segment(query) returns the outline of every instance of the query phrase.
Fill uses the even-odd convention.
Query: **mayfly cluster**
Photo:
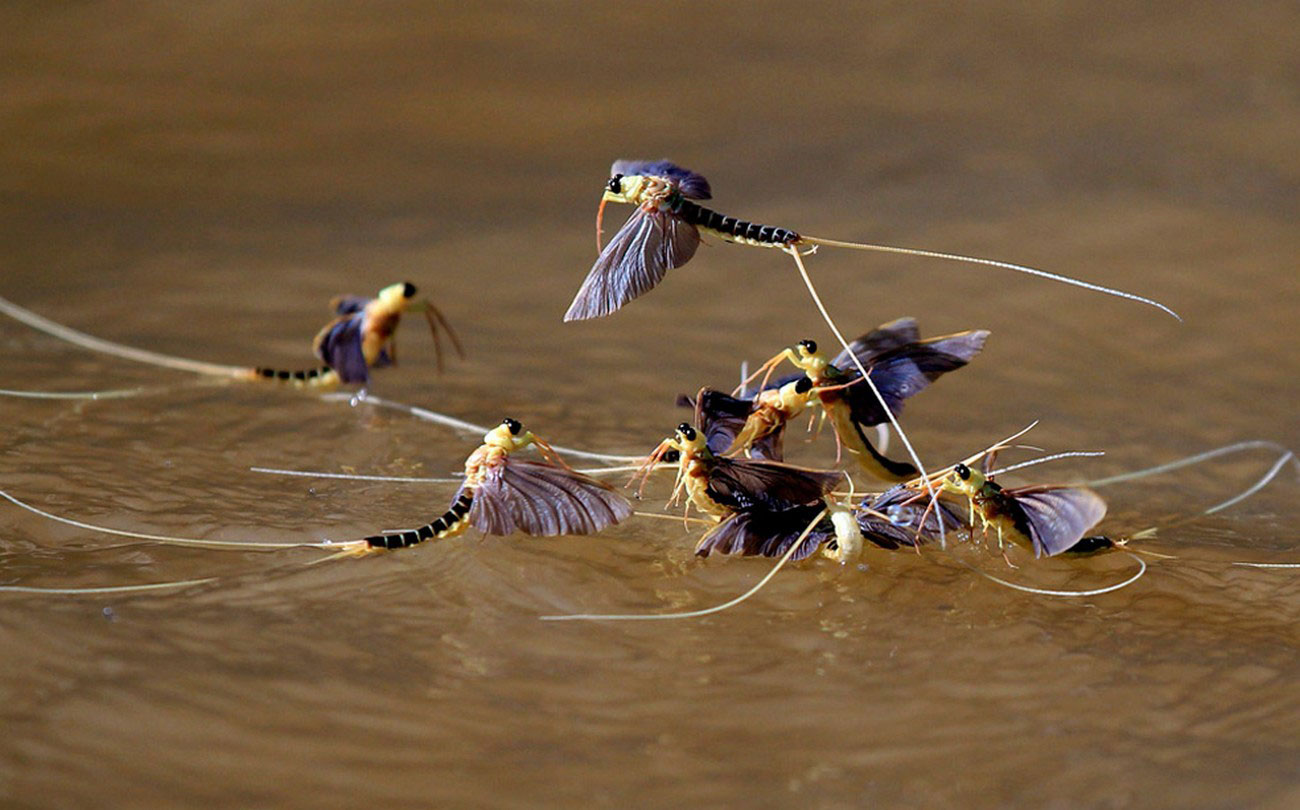
[[[846,564],[871,549],[914,552],[963,540],[995,548],[1010,566],[1012,549],[1020,546],[1037,558],[1123,548],[1135,537],[1088,534],[1106,517],[1106,503],[1087,485],[1001,486],[992,460],[1025,432],[1019,433],[946,468],[927,469],[899,421],[905,401],[976,359],[991,334],[983,328],[924,338],[914,318],[899,318],[848,340],[829,315],[804,262],[819,247],[901,254],[1009,270],[1153,306],[1177,318],[1173,310],[1150,298],[1026,266],[965,255],[812,236],[789,227],[757,224],[705,207],[713,192],[705,177],[666,161],[619,160],[605,183],[596,220],[597,259],[563,317],[567,322],[608,316],[661,283],[668,272],[689,262],[706,235],[740,245],[774,249],[788,255],[839,347],[829,352],[804,335],[766,360],[733,391],[703,386],[677,400],[693,414],[632,467],[637,497],[661,465],[676,472],[669,505],[683,504],[682,522],[707,526],[695,542],[696,556],[757,556],[779,559],[757,590],[786,562],[821,555]],[[482,444],[470,453],[447,510],[416,528],[386,529],[361,539],[305,545],[331,550],[334,557],[388,552],[455,537],[472,528],[485,535],[594,535],[640,514],[621,491],[594,476],[630,467],[574,470],[549,443],[511,417],[490,428],[371,396],[368,400],[483,434]],[[385,287],[374,297],[341,296],[332,303],[333,316],[311,343],[322,365],[305,370],[216,365],[123,346],[75,331],[0,298],[0,312],[93,351],[209,376],[286,382],[305,389],[369,384],[372,371],[395,363],[397,327],[404,313],[423,312],[433,337],[438,369],[443,367],[442,334],[463,358],[460,340],[440,311],[407,281]],[[806,415],[835,440],[834,468],[814,469],[785,462],[789,424]],[[633,213],[608,243],[602,245],[604,208],[610,202],[634,205]],[[195,546],[248,548],[242,544],[104,530],[114,534]],[[49,518],[87,529],[101,528],[48,513],[1,492],[11,502]],[[882,442],[892,427],[908,458],[891,458]],[[565,454],[623,464],[633,459],[566,449]],[[697,613],[585,618],[669,618],[713,612],[747,598],[747,594],[725,605]],[[1133,582],[1147,567],[1142,565],[1137,575],[1118,585],[1087,592],[1049,592],[989,579],[1037,593],[1103,593]],[[854,474],[880,484],[859,493]],[[1270,473],[1295,460],[1288,452]],[[3,391],[8,395],[43,396],[40,392]],[[48,398],[75,396],[46,391]]]

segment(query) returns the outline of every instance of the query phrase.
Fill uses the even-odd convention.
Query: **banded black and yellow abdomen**
[[[800,234],[789,229],[755,223],[724,215],[680,197],[674,206],[674,212],[682,218],[698,227],[714,233],[729,241],[760,246],[783,247],[800,241]]]
[[[473,503],[473,490],[462,489],[451,506],[442,516],[420,528],[407,531],[376,535],[365,538],[365,542],[371,547],[391,550],[412,546],[428,540],[445,538],[461,534],[469,525],[469,513]]]
[[[263,367],[254,368],[252,375],[254,379],[290,384],[296,387],[335,387],[342,381],[335,370],[329,366],[322,366],[314,369],[292,371]]]

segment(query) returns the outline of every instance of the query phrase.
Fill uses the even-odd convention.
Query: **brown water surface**
[[[0,296],[106,339],[211,362],[302,366],[331,296],[410,278],[438,300],[472,353],[440,379],[419,326],[402,330],[402,365],[375,377],[374,393],[487,424],[513,414],[556,443],[619,453],[647,452],[680,419],[675,394],[734,382],[739,361],[757,362],[800,337],[832,341],[782,255],[713,242],[651,294],[604,321],[563,325],[560,317],[593,259],[593,211],[612,158],[668,156],[709,176],[720,211],[824,235],[995,256],[1122,287],[1166,302],[1186,318],[999,270],[825,249],[808,262],[846,331],[914,314],[929,335],[976,327],[993,330],[985,354],[908,405],[908,431],[928,464],[944,465],[1039,418],[1031,442],[1047,449],[1105,449],[1104,459],[1072,459],[1015,480],[1083,481],[1254,437],[1297,448],[1300,176],[1300,15],[1290,3],[1018,4],[472,4],[216,4],[10,4],[0,11]],[[1230,567],[1229,560],[1295,561],[1297,474],[1290,468],[1269,489],[1228,511],[1165,530],[1145,547],[1173,556],[1125,591],[1077,601],[1006,591],[958,565],[960,560],[1042,588],[1096,588],[1126,576],[1133,563],[1119,556],[1007,566],[986,548],[865,556],[863,568],[803,562],[738,610],[691,622],[548,624],[537,616],[561,611],[650,612],[714,605],[746,589],[770,567],[760,560],[692,559],[694,537],[675,523],[638,519],[596,538],[462,538],[409,551],[309,567],[320,552],[215,552],[123,541],[0,506],[0,577],[8,584],[70,588],[215,577],[218,581],[169,593],[84,596],[0,594],[0,795],[7,806],[825,807],[1300,807],[1300,587],[1294,571]],[[0,400],[0,487],[53,512],[134,531],[275,543],[345,538],[424,521],[444,508],[454,486],[302,479],[251,473],[249,466],[435,476],[456,470],[479,439],[388,411],[251,386],[195,386],[190,376],[87,352],[3,319],[0,387],[65,391],[167,384],[156,396],[94,402]],[[1272,461],[1259,451],[1106,492],[1113,534],[1192,514],[1250,484]],[[831,464],[829,444],[794,445],[800,461]],[[659,510],[668,481],[655,482],[644,508]]]

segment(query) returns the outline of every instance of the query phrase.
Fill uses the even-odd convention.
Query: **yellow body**
[[[749,456],[749,448],[757,441],[775,432],[804,411],[815,395],[815,389],[801,393],[797,391],[799,381],[795,380],[777,389],[768,389],[760,392],[755,402],[753,411],[725,454],[731,455],[744,450]]]
[[[411,303],[411,298],[404,294],[410,285],[403,283],[397,283],[382,289],[377,296],[366,304],[364,311],[364,325],[362,335],[362,352],[368,365],[374,365],[385,347],[390,347],[390,358],[395,354],[395,348],[391,346],[394,334],[400,322],[401,317]]]
[[[864,542],[860,527],[852,510],[827,497],[826,502],[828,515],[835,529],[836,549],[832,550],[823,545],[822,554],[843,564],[856,559],[860,556]]]

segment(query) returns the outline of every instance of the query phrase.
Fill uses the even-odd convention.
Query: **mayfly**
[[[226,379],[276,381],[300,387],[329,388],[342,383],[364,383],[368,381],[370,368],[390,364],[395,358],[394,334],[403,312],[423,311],[432,331],[439,370],[443,368],[442,349],[439,328],[446,332],[459,356],[464,356],[459,339],[439,310],[429,300],[415,301],[416,285],[404,282],[387,286],[373,299],[356,296],[340,296],[330,303],[336,317],[319,332],[313,342],[315,353],[328,365],[306,370],[288,370],[219,364],[179,357],[111,342],[62,325],[0,297],[0,311],[36,329],[86,349],[156,366]],[[151,389],[131,389],[122,391],[66,393],[52,392],[4,391],[4,395],[54,399],[77,398],[93,399],[139,395]]]
[[[1084,539],[1084,535],[1104,518],[1107,508],[1103,499],[1088,488],[1044,485],[1016,488],[1003,488],[988,476],[970,468],[966,463],[957,463],[948,475],[936,482],[945,491],[965,496],[968,500],[971,526],[978,515],[984,532],[991,526],[995,529],[1000,548],[1007,539],[1031,548],[1036,557],[1052,556],[1076,549]],[[1094,550],[1087,544],[1078,551]]]
[[[472,526],[489,535],[508,535],[516,531],[535,536],[593,534],[632,515],[632,505],[609,485],[570,469],[548,444],[510,417],[484,435],[483,444],[466,459],[464,481],[445,514],[417,529],[385,533],[364,538],[370,548],[398,549],[428,540],[456,536]],[[512,454],[531,445],[536,447],[542,456],[541,462],[516,459]]]
[[[667,161],[618,160],[613,163],[597,216],[598,258],[565,315],[566,322],[606,316],[656,286],[669,270],[683,265],[692,258],[700,242],[700,230],[738,244],[781,249],[799,260],[800,251],[821,246],[913,255],[1001,267],[1148,304],[1178,317],[1170,308],[1148,298],[1017,264],[934,251],[841,241],[802,234],[788,228],[763,225],[720,214],[699,203],[711,199],[711,188],[705,177]],[[600,246],[604,205],[609,202],[636,205],[636,209],[608,245]]]
[[[303,371],[287,371],[258,366],[254,376],[312,386],[330,386],[340,384],[368,384],[370,369],[390,365],[396,362],[395,333],[402,315],[408,311],[423,311],[434,341],[437,369],[443,371],[443,357],[439,326],[446,332],[459,357],[464,357],[463,349],[455,333],[439,310],[429,300],[413,301],[418,289],[410,281],[385,286],[374,299],[351,295],[337,297],[330,303],[337,317],[319,331],[313,341],[313,351],[326,364],[322,368]]]
[[[688,423],[683,422],[677,428],[673,436],[663,441],[647,459],[644,468],[645,476],[660,461],[671,459],[679,464],[673,495],[674,500],[684,490],[691,506],[719,521],[738,511],[753,508],[776,511],[812,504],[820,504],[843,477],[839,472],[807,469],[770,461],[725,458],[710,452],[703,435]]]
[[[835,358],[827,359],[814,340],[804,340],[767,360],[753,375],[768,374],[784,359],[798,367],[802,375],[775,382],[776,398],[766,392],[766,376],[754,410],[734,439],[740,445],[775,434],[784,424],[779,417],[793,411],[787,387],[806,377],[808,401],[818,400],[839,441],[869,474],[886,481],[907,481],[918,474],[916,466],[887,458],[875,448],[862,429],[888,423],[900,413],[904,402],[947,372],[963,367],[981,351],[990,333],[986,330],[973,330],[922,340],[915,319],[903,317],[860,336]],[[735,421],[736,404],[719,396],[701,397],[698,404],[715,434],[724,434]],[[863,386],[859,368],[865,368],[872,387]],[[763,451],[779,446],[779,438],[768,441]],[[763,407],[765,398],[778,400],[775,407]]]

